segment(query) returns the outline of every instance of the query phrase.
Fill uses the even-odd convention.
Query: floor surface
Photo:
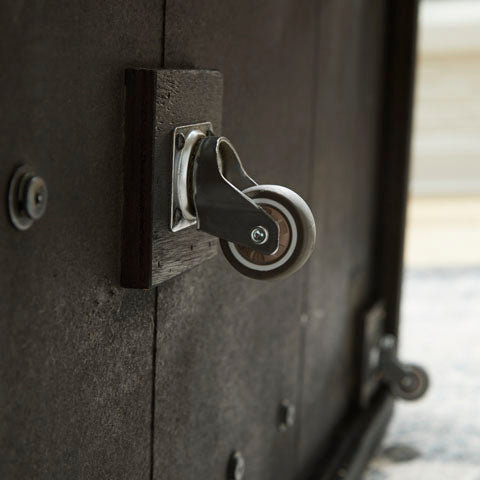
[[[431,380],[430,390],[423,399],[410,403],[398,401],[395,414],[379,453],[372,461],[363,479],[369,480],[480,480],[480,266],[468,268],[418,268],[406,270],[404,282],[400,355],[403,361],[419,363],[429,371]]]

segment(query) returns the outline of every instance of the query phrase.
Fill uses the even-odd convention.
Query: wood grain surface
[[[89,479],[224,480],[231,451],[239,450],[245,455],[247,480],[310,478],[314,471],[325,472],[341,428],[357,412],[358,360],[355,353],[358,309],[371,299],[373,289],[394,304],[398,297],[404,182],[408,138],[409,94],[404,73],[410,73],[412,2],[369,0],[209,0],[36,2],[29,4],[7,0],[2,7],[1,25],[5,35],[0,93],[3,133],[0,194],[6,199],[9,177],[20,163],[32,163],[47,182],[50,194],[47,214],[27,232],[19,233],[10,225],[5,208],[0,210],[0,329],[0,438],[2,479]],[[167,231],[171,175],[169,163],[174,126],[208,120],[232,141],[250,175],[262,183],[285,185],[302,195],[312,207],[318,226],[317,246],[306,268],[279,282],[254,281],[238,274],[216,250],[216,244],[193,230],[175,238]],[[143,70],[151,108],[135,134],[136,141],[152,143],[131,157],[150,167],[134,171],[124,133],[132,127],[125,115],[125,69]],[[140,287],[159,286],[148,291],[121,288],[121,243],[126,219],[132,222],[131,253],[128,269],[143,268],[130,285]],[[398,50],[385,54],[385,33],[393,23],[391,5],[406,9],[405,25],[394,32]],[[290,429],[279,429],[278,408],[287,399],[297,407],[297,420]],[[387,169],[384,203],[376,196],[378,167],[386,162],[394,169]],[[388,244],[383,250],[373,241],[377,237]],[[384,107],[391,89],[396,100]],[[391,64],[397,56],[402,63],[398,71]],[[147,238],[140,253],[136,241]]]
[[[126,138],[125,157],[122,263],[122,285],[126,287],[147,288],[157,285],[214,256],[217,252],[217,242],[215,238],[198,231],[193,227],[174,233],[169,229],[170,219],[173,132],[175,127],[210,121],[218,135],[221,131],[222,97],[223,86],[221,73],[213,71],[191,70],[131,70],[126,72],[126,86],[127,90],[125,134]]]

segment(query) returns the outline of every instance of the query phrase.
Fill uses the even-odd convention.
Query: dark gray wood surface
[[[211,68],[220,70],[224,77],[223,133],[232,140],[249,172],[258,180],[289,186],[310,199],[317,218],[319,233],[317,247],[309,267],[286,281],[267,285],[243,279],[223,265],[222,258],[207,263],[159,289],[154,454],[154,478],[194,478],[200,470],[203,478],[223,478],[230,450],[238,448],[245,454],[249,478],[291,478],[299,471],[307,474],[353,402],[355,383],[355,312],[369,297],[369,291],[375,175],[381,96],[383,17],[382,3],[356,2],[352,15],[350,2],[277,1],[234,4],[212,1],[207,5],[172,1],[167,2],[165,64],[169,68]],[[261,416],[272,419],[282,396],[293,397],[300,415],[294,431],[279,433],[272,421],[258,421]],[[274,350],[268,361],[258,362],[267,346],[281,344],[290,337],[289,348]],[[187,288],[190,295],[173,303],[170,298]],[[187,458],[208,460],[188,463]],[[258,326],[256,332],[249,330],[252,323]],[[199,338],[210,339],[199,346]],[[192,368],[196,375],[186,374]]]
[[[374,235],[376,171],[382,100],[384,13],[384,1],[341,1],[321,2],[317,9],[317,53],[316,74],[317,88],[311,200],[318,225],[318,240],[316,252],[310,263],[307,302],[308,321],[305,330],[305,364],[303,373],[301,435],[299,459],[304,470],[317,461],[319,451],[328,449],[331,437],[353,402],[357,370],[356,346],[360,343],[357,326],[360,311],[371,295],[371,275]]]
[[[173,233],[169,230],[172,180],[172,154],[173,134],[175,127],[210,121],[217,136],[221,134],[222,99],[223,83],[221,74],[217,71],[199,70],[153,70],[131,69],[126,72],[126,109],[124,185],[122,256],[122,286],[134,288],[148,288],[161,283],[217,255],[217,243],[215,239],[193,227]]]
[[[245,456],[248,479],[290,479],[295,475],[297,428],[280,433],[276,425],[279,405],[285,397],[296,403],[299,395],[298,381],[301,353],[301,308],[304,271],[279,283],[263,283],[242,277],[219,256],[158,287],[155,426],[154,439],[154,478],[199,478],[224,479],[230,452],[238,448]],[[274,1],[264,2],[228,2],[216,1],[203,4],[195,2],[167,2],[166,16],[165,67],[170,68],[207,68],[221,71],[224,79],[223,133],[232,141],[249,173],[259,182],[284,184],[304,195],[308,194],[313,83],[313,2]]]
[[[263,1],[187,0],[96,2],[85,0],[57,3],[49,1],[30,5],[9,1],[2,5],[1,24],[4,34],[0,96],[2,104],[1,195],[5,199],[9,178],[19,163],[30,162],[47,181],[50,197],[47,214],[28,231],[20,234],[9,223],[5,209],[0,209],[0,419],[0,478],[158,479],[224,479],[230,454],[236,448],[244,453],[247,480],[306,478],[331,452],[341,427],[355,414],[358,375],[356,318],[379,288],[373,265],[389,279],[388,267],[377,259],[377,177],[384,94],[385,2],[378,0],[267,0]],[[148,291],[120,288],[123,189],[124,71],[129,68],[210,69],[221,71],[224,83],[222,133],[232,141],[250,174],[260,182],[284,185],[303,195],[312,206],[318,225],[317,247],[307,267],[284,281],[265,283],[241,277],[220,254]],[[203,104],[195,104],[197,84],[192,84],[187,101],[172,104],[170,109],[157,109],[158,119],[170,128],[178,121],[195,122]],[[297,405],[297,421],[292,429],[278,430],[278,408],[285,398]],[[158,208],[163,208],[170,189],[161,189]],[[388,289],[393,297],[398,280],[391,279]],[[213,122],[221,122],[217,104]],[[387,252],[399,247],[392,239]],[[168,151],[166,145],[158,150],[159,157]],[[394,192],[389,199],[401,204]]]
[[[46,215],[27,232],[18,232],[11,226],[4,203],[0,209],[0,479],[144,479],[149,477],[154,292],[135,291],[119,288],[123,149],[124,71],[127,66],[161,67],[163,12],[161,3],[149,0],[100,2],[91,0],[28,2],[2,1],[0,20],[2,33],[0,92],[1,113],[0,172],[0,199],[5,203],[9,178],[18,165],[29,162],[47,181],[50,197]]]

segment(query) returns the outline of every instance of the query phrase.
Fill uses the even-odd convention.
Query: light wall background
[[[480,2],[476,0],[445,1],[425,1],[421,3],[418,51],[417,75],[412,153],[413,167],[411,174],[411,192],[416,195],[480,194]]]
[[[420,3],[420,9],[413,138],[412,143],[412,164],[410,176],[410,196],[407,221],[405,263],[407,268],[456,267],[480,265],[480,0],[425,0]]]

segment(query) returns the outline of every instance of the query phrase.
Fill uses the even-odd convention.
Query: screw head
[[[244,476],[245,472],[245,461],[243,456],[240,451],[235,451],[231,454],[228,466],[228,471],[227,476],[228,480],[242,480]]]
[[[268,231],[265,227],[261,226],[257,226],[252,229],[251,234],[251,238],[253,242],[259,245],[265,244],[268,239]]]
[[[280,406],[280,418],[279,429],[283,431],[287,429],[292,427],[295,423],[296,415],[296,410],[295,406],[287,400],[284,400]]]
[[[182,133],[178,133],[176,136],[175,141],[175,145],[178,150],[184,149],[183,148],[185,144],[185,137]]]

